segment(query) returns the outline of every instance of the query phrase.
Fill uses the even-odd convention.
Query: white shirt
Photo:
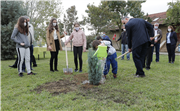
[[[57,37],[56,29],[54,27],[54,40],[55,40],[59,39]]]
[[[167,36],[167,43],[171,43],[170,38],[171,32],[169,32]]]
[[[155,32],[154,36],[158,35],[157,34],[157,30],[154,30]],[[156,37],[155,39],[156,41],[158,37]]]

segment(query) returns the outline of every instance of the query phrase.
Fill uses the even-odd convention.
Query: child
[[[110,45],[112,43],[109,41],[102,40],[102,39],[99,35],[96,39],[98,40],[94,41],[93,42],[93,49],[97,49],[98,45],[105,45],[108,47],[107,50],[108,55],[106,59],[105,67],[103,72],[104,74],[105,79],[106,77],[106,75],[108,74],[110,67],[110,63],[112,65],[112,69],[113,77],[116,78],[117,76],[116,77],[117,71],[117,66],[118,68],[117,61],[116,60],[117,56],[115,48]],[[98,42],[100,44],[97,45]]]
[[[26,63],[25,61],[27,71],[27,75],[35,75],[35,73],[31,72],[30,63],[30,53],[29,46],[30,48],[30,43],[28,39],[28,23],[26,19],[27,18],[22,17],[21,16],[18,20],[17,24],[16,24],[12,34],[11,37],[11,38],[15,43],[16,41],[16,48],[18,56],[18,63],[17,65],[20,78],[21,77],[23,77],[22,66],[24,59],[25,58]]]

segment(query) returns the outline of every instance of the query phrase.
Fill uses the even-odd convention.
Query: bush
[[[101,79],[102,75],[102,68],[100,63],[97,57],[98,56],[94,56],[93,58],[93,56],[95,52],[95,51],[90,48],[88,54],[88,78],[91,84],[96,85],[98,85]]]
[[[26,15],[26,11],[23,7],[23,2],[21,1],[1,1],[1,59],[3,60],[10,59],[14,59],[16,54],[16,44],[15,42],[11,40],[11,35],[13,31],[14,27],[17,22],[18,18],[21,16]]]

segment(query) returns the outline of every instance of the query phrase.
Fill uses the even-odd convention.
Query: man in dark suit
[[[122,23],[127,25],[125,25],[125,26],[128,37],[128,44],[129,52],[133,51],[132,52],[133,56],[133,60],[135,64],[137,70],[135,76],[138,77],[145,77],[145,74],[143,70],[143,65],[146,54],[146,53],[150,40],[151,39],[149,38],[154,36],[153,27],[151,24],[142,19],[138,18],[134,18],[130,19],[129,17],[123,17],[122,19]],[[148,33],[149,30],[149,35]],[[149,36],[150,33],[150,37]]]

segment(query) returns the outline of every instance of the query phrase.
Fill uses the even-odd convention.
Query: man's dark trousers
[[[154,48],[155,46],[156,53],[156,62],[159,62],[159,53],[160,45],[161,44],[158,43],[154,44],[154,47],[152,49],[152,57],[151,61],[153,61],[153,56]]]
[[[149,42],[147,42],[139,46],[132,50],[133,58],[137,71],[136,70],[136,75],[140,75],[141,76],[145,75],[143,70],[143,66],[146,54],[148,48]]]
[[[152,58],[152,49],[153,47],[152,46],[148,46],[147,52],[144,62],[144,66],[142,67],[146,68],[145,67],[149,69],[150,69],[151,62]]]

